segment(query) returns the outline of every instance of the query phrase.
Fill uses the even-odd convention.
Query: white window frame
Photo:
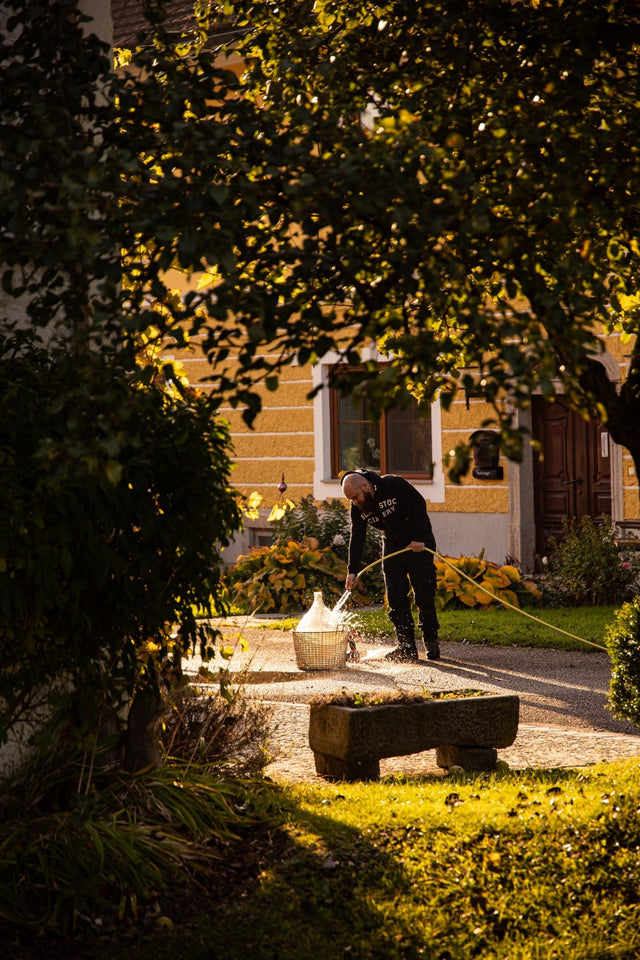
[[[331,419],[329,381],[329,374],[332,367],[344,361],[337,352],[329,352],[312,369],[312,379],[314,389],[321,387],[314,396],[313,404],[314,414],[314,461],[313,494],[315,500],[342,498],[342,493],[339,480],[331,477]],[[441,405],[438,398],[431,405],[433,477],[429,480],[411,480],[412,485],[421,492],[425,499],[435,503],[443,503],[445,498],[445,481],[442,459]],[[369,360],[383,363],[386,358],[373,346],[362,350],[360,356],[363,363]]]

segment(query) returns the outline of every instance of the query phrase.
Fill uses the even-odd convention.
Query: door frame
[[[508,468],[509,509],[508,546],[509,557],[518,561],[523,572],[533,572],[536,550],[536,533],[534,503],[534,460],[532,446],[525,441],[523,448],[523,458],[521,463],[510,462]],[[611,474],[612,519],[615,523],[624,520],[622,477],[622,447],[613,441],[609,434],[609,450]],[[610,380],[616,384],[620,383],[620,368],[613,356],[606,351],[592,358],[603,364]],[[525,427],[530,436],[532,431],[532,409],[514,411],[515,427]],[[558,381],[554,385],[559,396],[563,395],[562,384]],[[539,389],[533,392],[539,394]]]

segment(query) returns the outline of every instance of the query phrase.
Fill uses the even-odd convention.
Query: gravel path
[[[574,652],[458,643],[441,643],[441,661],[422,660],[416,664],[391,664],[382,659],[391,646],[372,642],[358,642],[359,660],[333,672],[299,670],[290,633],[266,628],[259,619],[252,621],[224,621],[225,640],[236,648],[228,664],[232,674],[245,685],[246,694],[270,704],[273,720],[272,752],[275,757],[265,772],[272,778],[288,782],[317,781],[313,756],[308,744],[308,701],[314,697],[341,692],[366,693],[400,690],[415,692],[472,688],[520,696],[520,725],[515,743],[498,754],[513,768],[582,767],[599,762],[640,756],[640,729],[629,722],[615,720],[607,708],[611,664],[605,651]],[[381,776],[401,773],[412,776],[443,774],[435,762],[435,750],[418,754],[381,760]],[[186,663],[187,672],[195,673],[200,663],[196,657]],[[248,650],[241,650],[241,637],[247,641]]]

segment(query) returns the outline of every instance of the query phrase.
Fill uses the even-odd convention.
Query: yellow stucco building
[[[247,495],[256,490],[263,498],[263,519],[251,522],[227,556],[230,560],[250,546],[269,541],[268,512],[281,496],[278,486],[284,477],[287,498],[297,502],[310,494],[316,502],[341,497],[339,470],[361,466],[407,476],[425,497],[440,551],[448,555],[477,555],[483,550],[488,559],[501,563],[507,558],[531,570],[536,553],[543,553],[549,536],[559,534],[563,518],[610,515],[624,535],[640,526],[639,486],[630,455],[614,443],[596,420],[585,421],[565,405],[560,394],[552,405],[535,396],[532,408],[518,413],[518,422],[545,444],[542,458],[528,445],[520,465],[500,457],[497,469],[483,469],[478,459],[459,485],[448,480],[442,458],[461,440],[467,440],[479,430],[492,409],[480,400],[466,401],[462,393],[446,412],[436,400],[427,426],[385,415],[381,425],[375,425],[361,412],[349,413],[349,403],[341,402],[327,384],[328,374],[338,356],[328,355],[313,366],[290,365],[283,370],[278,389],[273,392],[259,386],[263,407],[251,430],[243,421],[241,408],[222,407],[220,413],[230,423],[234,449],[233,485]],[[209,368],[196,339],[191,352],[176,353],[191,384],[206,385]],[[625,347],[616,335],[607,338],[607,349],[601,358],[610,377],[618,382],[626,373]],[[363,352],[363,359],[385,360],[373,347]],[[424,446],[422,465],[414,453],[407,459],[407,449]],[[323,388],[311,400],[308,395],[321,384]]]

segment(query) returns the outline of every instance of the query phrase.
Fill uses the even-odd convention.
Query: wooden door
[[[533,403],[533,436],[542,442],[542,454],[534,457],[534,504],[536,535],[536,552],[541,555],[547,554],[549,537],[559,538],[562,533],[562,520],[574,518],[579,520],[587,514],[596,520],[604,515],[611,516],[611,485],[609,436],[595,417],[585,421],[560,398],[552,403],[535,396]]]

